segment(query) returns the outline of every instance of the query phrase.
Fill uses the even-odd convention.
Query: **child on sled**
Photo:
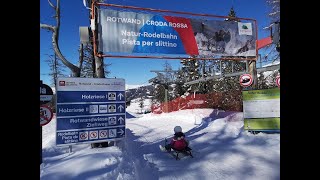
[[[188,147],[190,141],[186,140],[185,135],[182,131],[182,128],[180,126],[176,126],[174,129],[174,136],[171,141],[170,143],[165,145],[165,150],[170,151],[171,151],[171,149],[179,151],[190,150],[192,149]]]

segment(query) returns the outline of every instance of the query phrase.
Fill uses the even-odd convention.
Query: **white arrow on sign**
[[[118,106],[118,107],[120,111],[121,113],[123,108],[124,109],[125,108],[121,105]]]
[[[119,93],[118,96],[120,99],[120,101],[122,97],[123,97],[125,96],[121,93]]]
[[[124,119],[121,117],[117,120],[120,121],[120,124],[123,124]]]
[[[121,134],[119,135],[122,136],[124,132],[121,128],[120,131],[121,132],[117,132]]]

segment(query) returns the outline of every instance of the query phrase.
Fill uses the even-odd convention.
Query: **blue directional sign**
[[[125,137],[126,108],[125,101],[125,79],[89,78],[58,78],[57,81],[56,96],[57,94],[56,103],[57,103],[56,110],[57,125],[56,128],[56,146],[85,143],[92,143],[111,140],[121,139]]]

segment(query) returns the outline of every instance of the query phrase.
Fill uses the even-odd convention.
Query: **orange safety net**
[[[164,112],[170,112],[182,110],[187,109],[206,108],[221,109],[238,111],[242,111],[242,100],[240,99],[236,101],[233,102],[233,104],[224,104],[223,102],[226,97],[225,97],[223,93],[219,92],[211,92],[213,93],[205,94],[191,94],[187,96],[181,97],[179,97],[173,100],[166,103],[154,104],[151,107],[151,112],[156,114],[160,114]],[[238,92],[232,92],[235,93],[240,93]]]

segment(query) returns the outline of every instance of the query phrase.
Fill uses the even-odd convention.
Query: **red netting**
[[[152,105],[151,108],[152,113],[159,114],[163,112],[170,112],[187,109],[206,108],[220,109],[232,111],[242,111],[242,99],[235,97],[239,97],[239,92],[235,91],[236,92],[223,93],[219,92],[215,92],[207,94],[191,94],[187,96],[183,97],[179,97],[167,103],[155,104]],[[229,99],[233,98],[231,102],[226,102],[226,98],[227,100],[229,96]]]

